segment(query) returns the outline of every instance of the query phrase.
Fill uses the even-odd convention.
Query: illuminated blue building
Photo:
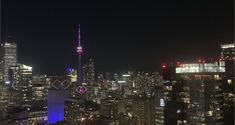
[[[60,121],[64,121],[64,104],[67,97],[67,91],[65,90],[49,90],[48,95],[48,124],[55,124]]]

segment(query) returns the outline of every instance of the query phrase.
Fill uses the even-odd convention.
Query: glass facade
[[[183,64],[179,65],[176,69],[176,73],[200,73],[205,72],[206,74],[206,72],[210,73],[215,72],[225,72],[225,62],[223,61],[218,61],[220,62],[208,63],[201,63],[187,64]]]

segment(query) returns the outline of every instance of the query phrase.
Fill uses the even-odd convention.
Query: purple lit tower
[[[82,56],[81,58],[83,50],[81,46],[81,42],[79,41],[81,41],[80,30],[80,23],[78,26],[78,42],[77,40],[78,44],[77,48],[78,58],[78,67],[77,71],[78,69],[77,74],[77,80],[78,82],[82,82],[82,69],[81,62]]]

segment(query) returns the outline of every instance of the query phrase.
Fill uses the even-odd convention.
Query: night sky
[[[18,45],[18,62],[33,66],[35,73],[62,73],[66,67],[76,67],[77,59],[75,51],[76,47],[77,33],[77,25],[81,23],[82,39],[82,45],[84,49],[83,58],[85,63],[90,58],[94,58],[96,71],[101,72],[101,71],[120,72],[129,70],[138,71],[158,71],[162,62],[181,61],[190,61],[199,58],[216,57],[219,53],[221,43],[225,43],[234,42],[234,0],[223,0],[219,1],[211,0],[156,0],[152,1],[144,0],[140,1],[136,0],[96,0],[92,1],[88,0],[65,0],[61,1],[51,0],[2,0],[1,11],[2,31],[2,42],[10,39],[14,40]],[[11,35],[11,38],[6,37]]]

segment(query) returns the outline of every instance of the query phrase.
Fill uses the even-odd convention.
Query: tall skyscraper
[[[20,102],[15,102],[19,104],[23,104],[31,101],[32,97],[32,67],[24,65],[25,64],[17,64],[17,65],[9,67],[9,83],[11,87],[15,91],[19,91],[19,95],[16,96],[20,97]]]
[[[136,115],[138,119],[138,125],[154,125],[155,114],[154,110],[155,106],[154,107],[154,102],[153,98],[149,98],[144,95],[143,94],[141,98],[140,96],[138,97],[133,99],[133,103],[134,115]]]
[[[225,72],[225,65],[224,61],[219,61],[209,62],[201,61],[197,63],[182,64],[178,63],[175,65],[166,65],[163,67],[164,86],[165,110],[165,124],[168,125],[176,124],[180,125],[184,124],[187,125],[192,124],[190,125],[199,124],[223,124],[223,100],[222,81],[222,77]],[[175,73],[171,72],[175,70]]]
[[[7,84],[9,80],[9,67],[12,66],[16,65],[17,61],[17,45],[14,43],[5,43],[1,44],[1,61],[3,62],[2,66],[3,70],[2,69],[3,73],[3,79]]]
[[[86,87],[88,90],[87,92],[86,90],[85,96],[86,94],[86,99],[89,100],[93,98],[94,96],[94,86],[95,88],[94,84],[95,86],[94,81],[95,83],[94,78],[94,63],[92,59],[90,59],[88,63],[83,66],[83,82],[85,82],[87,84]]]
[[[234,123],[234,111],[235,95],[234,91],[235,77],[235,43],[231,43],[229,44],[222,44],[221,47],[221,60],[224,60],[226,67],[225,65],[226,70],[225,74],[223,76],[223,88],[224,104],[224,108],[223,106],[224,112],[225,124],[230,124]]]
[[[78,80],[76,81],[81,82],[82,82],[82,63],[81,65],[82,61],[82,55],[83,49],[81,45],[81,40],[80,29],[80,25],[79,23],[78,30],[78,42],[77,40],[78,44],[77,48],[78,58],[78,67],[77,74],[78,72],[77,76]]]
[[[225,65],[224,61],[217,61],[213,62],[207,62],[198,63],[186,64],[181,64],[176,67],[176,74],[178,78],[183,79],[175,84],[178,87],[181,85],[181,87],[177,88],[176,99],[176,113],[181,115],[183,121],[179,121],[177,120],[177,124],[193,124],[191,125],[198,124],[223,124],[223,117],[224,119],[223,110],[223,101],[222,80],[222,76],[225,72]],[[178,103],[182,101],[182,104]],[[183,109],[179,108],[183,106]]]
[[[222,44],[221,47],[222,51],[221,49],[221,60],[223,60],[225,61],[225,65],[226,71],[224,76],[223,74],[224,85],[223,83],[224,97],[226,102],[231,101],[232,101],[234,97],[235,99],[234,90],[235,74],[234,75],[235,71],[235,43],[230,43],[232,44]]]
[[[83,81],[89,84],[90,85],[92,85],[93,84],[95,79],[94,78],[95,76],[94,69],[95,71],[94,66],[94,61],[91,59],[90,59],[88,64],[85,64],[83,67]]]
[[[164,111],[165,103],[164,96],[163,81],[162,77],[156,73],[155,73],[152,78],[153,78],[155,85],[155,87],[153,89],[154,94],[153,99],[154,106],[153,107],[154,121],[154,125],[164,125]]]

